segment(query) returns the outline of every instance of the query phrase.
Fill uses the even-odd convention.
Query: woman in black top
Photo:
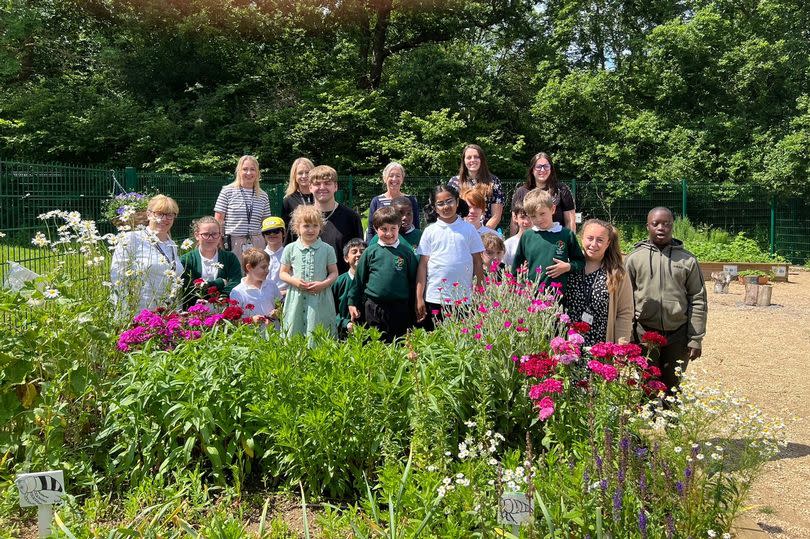
[[[282,212],[281,216],[285,223],[288,230],[290,229],[290,217],[295,208],[301,205],[312,205],[314,202],[313,196],[310,190],[309,179],[309,172],[314,168],[314,164],[308,158],[300,157],[293,162],[290,170],[289,181],[282,204]]]
[[[549,155],[541,151],[533,157],[528,168],[526,183],[517,189],[513,196],[512,203],[514,208],[516,200],[522,202],[527,192],[535,188],[540,188],[549,192],[553,199],[556,207],[553,217],[553,222],[558,222],[564,227],[576,233],[576,212],[574,199],[568,186],[558,181],[555,167]],[[512,234],[517,233],[516,224],[512,223]]]

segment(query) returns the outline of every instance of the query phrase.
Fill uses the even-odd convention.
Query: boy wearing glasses
[[[262,234],[266,244],[265,251],[269,257],[269,273],[267,279],[275,284],[281,293],[282,298],[286,296],[287,288],[288,285],[280,279],[279,274],[281,263],[281,257],[284,249],[285,223],[280,217],[271,216],[265,219],[262,224]]]
[[[638,343],[646,331],[654,331],[666,337],[668,343],[660,348],[652,359],[662,373],[661,381],[668,386],[669,394],[680,382],[679,366],[683,372],[689,361],[697,359],[701,356],[702,341],[706,331],[707,307],[707,297],[703,275],[695,256],[683,248],[683,242],[672,237],[674,220],[672,212],[668,208],[656,207],[648,213],[646,226],[649,239],[636,243],[634,250],[625,258],[625,266],[632,285],[635,307],[633,339]]]

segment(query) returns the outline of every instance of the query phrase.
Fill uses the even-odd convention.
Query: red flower
[[[645,392],[649,394],[652,393],[657,393],[663,391],[667,391],[667,386],[662,382],[655,380],[645,385],[644,388]]]
[[[247,304],[246,304],[244,308],[247,310],[253,310],[255,309],[255,305],[249,303]]]
[[[668,341],[664,336],[656,332],[652,331],[647,331],[641,336],[641,341],[649,346],[653,346],[660,347],[666,346]]]
[[[232,305],[228,307],[223,311],[223,317],[227,320],[233,321],[240,320],[244,313],[243,309],[237,306]]]
[[[538,378],[546,378],[556,366],[557,362],[553,358],[549,357],[548,353],[544,352],[543,353],[530,355],[525,362],[521,363],[518,368],[519,372],[527,376]]]
[[[572,328],[577,332],[581,334],[583,334],[589,332],[591,328],[591,325],[585,322],[580,321],[572,324]]]
[[[193,280],[193,285],[196,287],[202,287],[206,282],[204,279],[200,278]]]
[[[218,297],[219,295],[219,289],[215,286],[210,286],[207,290],[207,295],[211,297]]]

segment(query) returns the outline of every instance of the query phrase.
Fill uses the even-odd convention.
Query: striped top
[[[215,205],[214,212],[225,214],[224,228],[225,234],[238,236],[257,235],[261,234],[261,225],[263,220],[271,215],[268,195],[264,192],[256,193],[251,189],[239,188],[229,185],[222,188]]]

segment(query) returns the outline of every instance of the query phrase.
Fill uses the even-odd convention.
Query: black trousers
[[[364,306],[365,321],[368,326],[375,327],[380,330],[384,341],[390,343],[396,338],[404,336],[412,326],[414,317],[410,302],[406,300],[398,301],[384,301],[371,298],[366,298]]]
[[[675,371],[676,367],[681,366],[681,372],[685,372],[689,359],[687,323],[672,331],[663,331],[646,327],[636,324],[634,331],[635,342],[640,343],[640,337],[647,331],[654,331],[666,337],[667,344],[651,354],[652,363],[661,370],[661,380],[668,388],[667,394],[671,394],[671,390],[679,385],[680,377]]]

